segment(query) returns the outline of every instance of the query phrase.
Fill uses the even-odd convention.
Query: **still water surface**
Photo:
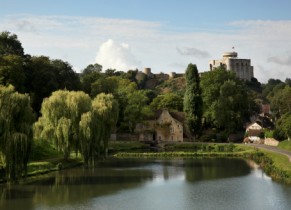
[[[94,169],[77,168],[53,173],[41,180],[31,184],[8,187],[0,185],[0,209],[6,210],[60,209],[69,210],[73,209],[128,210],[205,210],[210,209],[233,210],[237,209],[248,210],[291,210],[291,186],[284,185],[274,182],[259,169],[251,169],[245,160],[237,159],[213,159],[157,160],[134,160],[122,159],[120,160],[107,160],[101,163]]]

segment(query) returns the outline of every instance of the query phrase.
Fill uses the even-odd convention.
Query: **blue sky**
[[[131,68],[137,68],[141,70],[145,67],[151,67],[153,72],[184,72],[188,63],[196,63],[200,72],[208,70],[208,60],[213,59],[219,59],[224,51],[230,51],[234,45],[239,57],[252,59],[255,75],[261,82],[265,82],[270,78],[278,78],[283,80],[287,77],[291,77],[291,0],[285,0],[235,0],[205,0],[201,1],[187,0],[94,0],[0,0],[0,31],[7,30],[17,34],[24,47],[26,53],[33,55],[46,55],[54,59],[59,58],[69,62],[79,72],[91,63],[100,63],[105,68],[114,68],[125,71]]]

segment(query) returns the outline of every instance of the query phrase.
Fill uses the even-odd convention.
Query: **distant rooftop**
[[[223,54],[223,58],[231,58],[229,57],[235,58],[239,55],[238,54],[237,52],[226,52]]]

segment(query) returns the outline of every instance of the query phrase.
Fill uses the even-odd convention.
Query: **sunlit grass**
[[[291,141],[286,140],[281,142],[280,142],[278,146],[278,148],[280,148],[286,150],[291,151]]]
[[[264,151],[265,154],[270,157],[273,161],[273,165],[278,168],[283,170],[288,173],[288,174],[291,178],[291,162],[290,162],[288,157],[286,155],[274,153],[275,152]]]

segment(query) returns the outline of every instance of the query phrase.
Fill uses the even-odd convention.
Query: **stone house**
[[[263,131],[263,127],[259,125],[259,124],[255,122],[256,123],[253,123],[247,126],[246,131],[247,139],[244,140],[245,142],[248,141],[256,143],[262,143],[260,142],[261,138],[260,140],[260,135]]]
[[[191,138],[190,134],[187,129],[184,122],[185,121],[185,117],[183,112],[170,112],[167,110],[158,110],[152,118],[138,124],[135,129],[135,133],[139,133],[139,141],[145,141],[168,142],[182,142],[188,138]]]

